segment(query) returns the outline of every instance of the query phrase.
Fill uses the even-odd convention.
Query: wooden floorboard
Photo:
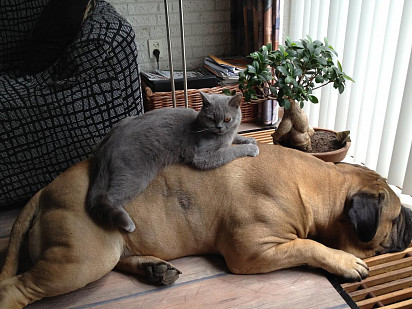
[[[140,277],[113,271],[102,278],[76,291],[60,296],[44,299],[29,306],[29,309],[70,308],[162,308],[253,308],[349,308],[345,302],[325,277],[323,272],[302,267],[278,271],[267,274],[249,275],[234,275],[229,272],[222,257],[218,256],[193,256],[170,261],[183,273],[177,281],[171,286],[167,287],[152,285]],[[0,265],[2,265],[12,223],[20,210],[0,211]]]

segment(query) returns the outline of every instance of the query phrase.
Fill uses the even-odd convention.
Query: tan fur
[[[17,220],[13,228],[7,261],[0,276],[0,308],[20,308],[38,299],[70,292],[102,277],[116,266],[120,269],[147,276],[151,281],[169,284],[176,280],[180,272],[165,260],[196,254],[219,253],[223,255],[230,270],[238,274],[264,273],[283,268],[304,265],[323,268],[332,273],[355,281],[368,275],[367,267],[360,258],[373,255],[392,241],[388,235],[392,227],[392,222],[399,214],[401,206],[398,199],[381,178],[371,171],[349,165],[327,163],[297,151],[277,146],[259,145],[260,155],[255,158],[241,158],[215,170],[199,171],[183,166],[171,166],[162,171],[143,193],[125,207],[136,225],[136,230],[132,233],[104,229],[93,222],[85,212],[85,200],[89,183],[90,161],[84,161],[74,166],[55,179],[52,183],[33,197]],[[363,243],[358,240],[344,213],[345,201],[359,191],[374,194],[385,193],[385,201],[378,230],[371,242]],[[21,238],[29,230],[29,246],[34,265],[28,272],[15,276]]]

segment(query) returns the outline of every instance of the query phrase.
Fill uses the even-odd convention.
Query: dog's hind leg
[[[167,285],[171,284],[178,279],[181,272],[177,269],[171,264],[158,258],[151,256],[132,256],[121,259],[116,266],[116,269],[127,272],[133,273],[138,275],[143,276],[151,282],[156,283]]]
[[[101,250],[86,250],[86,246],[71,246],[67,243],[62,242],[60,246],[53,246],[46,250],[32,268],[23,274],[6,279],[0,282],[0,308],[22,308],[35,301],[45,297],[56,296],[76,290],[91,282],[98,280],[113,269],[117,263],[120,257],[120,253],[119,249],[107,247],[103,255]],[[97,240],[91,244],[96,247]]]

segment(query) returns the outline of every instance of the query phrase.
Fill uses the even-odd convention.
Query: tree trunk
[[[307,151],[311,151],[311,137],[314,133],[314,130],[309,126],[308,119],[304,111],[300,108],[300,104],[295,101],[290,99],[290,108],[284,110],[284,115],[277,129],[272,135],[274,144],[280,144],[284,146],[301,150]]]

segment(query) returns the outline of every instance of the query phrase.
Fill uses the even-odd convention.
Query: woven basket
[[[167,107],[173,107],[172,94],[171,92],[154,92],[147,86],[143,84],[145,90],[144,97],[145,111]],[[207,93],[222,93],[222,89],[229,89],[230,91],[234,90],[239,91],[238,85],[231,85],[229,86],[218,87],[199,89],[187,89],[188,97],[188,103],[189,107],[198,110],[202,107],[202,100],[199,91]],[[258,108],[256,104],[246,103],[242,97],[241,109],[242,113],[242,122],[249,122],[257,120],[257,116]],[[185,107],[184,98],[184,90],[175,90],[176,98],[176,107]]]

